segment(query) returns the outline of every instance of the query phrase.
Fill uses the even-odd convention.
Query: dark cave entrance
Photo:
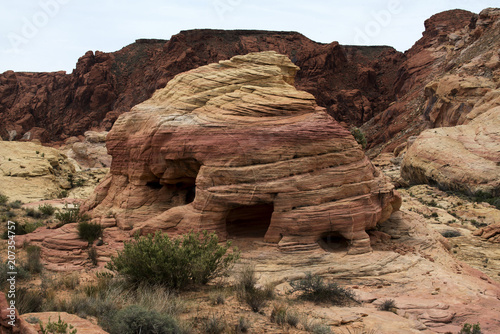
[[[336,232],[330,232],[323,235],[317,242],[322,249],[329,252],[347,252],[349,248],[349,240],[345,239],[340,233]]]
[[[193,202],[195,198],[196,191],[196,187],[195,183],[196,179],[193,178],[192,180],[187,180],[187,179],[182,182],[179,182],[175,185],[177,193],[179,193],[184,199],[184,204],[188,204]]]
[[[226,221],[226,229],[228,238],[264,238],[265,235],[270,225],[272,216],[274,209],[274,205],[272,204],[260,204],[248,206],[240,206],[231,210],[227,216]]]

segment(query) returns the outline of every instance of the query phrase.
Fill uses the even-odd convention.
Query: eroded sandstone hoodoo
[[[109,222],[114,219],[120,229],[149,233],[155,230],[177,233],[202,229],[217,232],[221,238],[243,236],[264,237],[265,241],[286,245],[313,244],[327,236],[341,236],[351,241],[351,254],[370,251],[369,238],[365,230],[373,228],[398,208],[400,202],[392,187],[370,162],[352,136],[319,106],[311,94],[293,88],[295,74],[299,69],[286,56],[270,51],[239,56],[178,75],[146,101],[136,106],[117,120],[107,137],[107,148],[113,158],[110,174],[82,208],[92,210],[96,221]]]

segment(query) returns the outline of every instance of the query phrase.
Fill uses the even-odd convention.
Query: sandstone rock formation
[[[338,120],[359,125],[386,108],[393,99],[392,87],[397,76],[397,68],[402,60],[402,54],[389,47],[366,47],[342,46],[335,42],[328,44],[317,43],[296,32],[194,30],[180,32],[169,40],[140,40],[114,53],[88,52],[78,60],[75,70],[69,75],[64,72],[46,73],[17,73],[10,71],[0,74],[0,136],[4,139],[39,139],[44,142],[62,141],[72,136],[78,136],[89,130],[109,130],[118,116],[135,105],[148,99],[156,89],[161,88],[176,75],[194,68],[250,52],[273,50],[286,55],[302,69],[297,76],[297,88],[313,93],[319,105],[326,108]]]
[[[72,137],[68,138],[60,149],[65,152],[67,156],[75,160],[84,168],[106,168],[111,166],[111,156],[107,154],[105,143],[107,132],[86,131],[84,134],[84,138]]]
[[[482,104],[487,104],[498,96],[499,60],[498,48],[500,44],[499,21],[499,10],[490,8],[482,11],[479,15],[461,10],[454,10],[436,14],[425,22],[426,29],[421,39],[409,50],[405,53],[405,61],[399,70],[399,77],[395,86],[396,101],[393,105],[364,124],[362,129],[366,134],[369,144],[368,156],[374,156],[382,152],[392,152],[412,136],[418,136],[424,129],[465,124],[484,111],[478,107]]]
[[[23,202],[27,202],[38,201],[44,199],[57,197],[58,193],[65,188],[69,188],[68,175],[74,173],[79,168],[77,164],[56,149],[45,147],[34,142],[16,142],[0,141],[0,176],[1,192],[9,197],[10,200],[19,200]]]
[[[401,171],[401,176],[413,183],[426,183],[437,184],[442,188],[460,191],[470,194],[475,194],[479,192],[486,193],[492,196],[500,196],[500,107],[496,107],[476,117],[469,124],[452,127],[447,127],[424,131],[409,148],[403,160]]]
[[[221,237],[264,236],[266,241],[278,243],[284,247],[313,244],[323,237],[339,234],[352,243],[351,253],[369,251],[370,242],[365,230],[374,228],[378,222],[386,220],[401,205],[391,186],[364,154],[350,133],[327,114],[324,108],[318,107],[312,95],[293,88],[294,78],[299,69],[285,56],[270,51],[239,56],[178,75],[149,99],[118,119],[107,137],[107,148],[113,157],[110,175],[96,190],[95,194],[82,208],[92,210],[97,221],[113,215],[119,228],[148,233],[158,229],[175,233],[199,228],[217,232]]]

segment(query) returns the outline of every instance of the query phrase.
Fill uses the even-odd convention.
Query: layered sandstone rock
[[[469,124],[452,127],[447,127],[424,131],[409,148],[402,162],[401,173],[402,177],[413,183],[426,183],[437,184],[442,188],[456,190],[472,194],[480,192],[496,196],[500,196],[500,107],[495,107],[474,118]]]
[[[466,124],[489,108],[481,109],[480,105],[487,104],[498,95],[497,91],[500,74],[499,50],[500,44],[500,18],[498,9],[489,8],[482,11],[479,15],[461,10],[454,10],[436,14],[425,22],[426,29],[421,39],[409,50],[405,53],[406,59],[399,71],[400,75],[395,85],[396,100],[394,104],[364,124],[362,128],[368,138],[368,156],[374,156],[382,152],[392,152],[406,142],[411,136],[417,136],[425,129]]]
[[[10,200],[19,200],[23,202],[30,202],[55,197],[65,188],[69,189],[68,175],[72,175],[79,168],[77,164],[56,149],[48,147],[32,142],[14,142],[0,141],[0,182],[1,186],[0,192],[8,196]]]
[[[110,176],[97,188],[93,197],[84,204],[84,209],[93,210],[94,217],[115,216],[118,227],[144,233],[160,230],[176,233],[204,229],[217,232],[221,237],[264,236],[266,241],[279,242],[283,245],[313,244],[322,237],[338,234],[352,242],[352,253],[370,250],[370,242],[365,230],[388,218],[399,204],[391,186],[367,158],[352,136],[319,106],[311,94],[297,90],[292,86],[298,68],[285,56],[271,51],[238,56],[187,72],[176,77],[150,99],[119,118],[107,137],[107,148],[113,157]]]

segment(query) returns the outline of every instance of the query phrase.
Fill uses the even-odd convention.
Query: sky
[[[0,74],[8,70],[38,72],[63,70],[71,73],[78,59],[88,50],[110,52],[116,51],[140,38],[151,38],[168,39],[182,30],[206,28],[219,29],[252,29],[286,31],[297,31],[317,42],[328,43],[335,41],[345,45],[391,45],[401,52],[409,49],[422,35],[425,20],[438,12],[458,8],[478,13],[488,7],[500,7],[498,0],[348,0],[193,0],[29,0],[16,1],[2,1],[0,8]]]

